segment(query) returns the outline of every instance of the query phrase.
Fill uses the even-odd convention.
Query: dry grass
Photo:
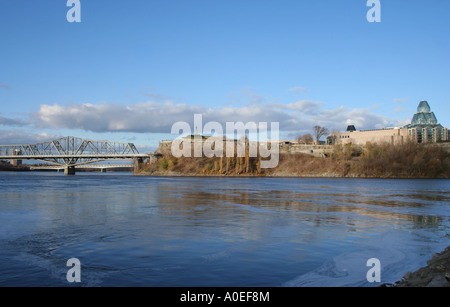
[[[398,178],[450,178],[450,154],[439,145],[426,145],[411,143],[401,145],[385,145],[368,144],[364,147],[348,145],[335,147],[334,153],[328,158],[320,158],[298,153],[280,153],[278,167],[271,169],[260,169],[260,163],[258,158],[248,158],[243,157],[223,158],[218,157],[210,158],[176,158],[169,155],[165,155],[155,163],[145,166],[140,173],[152,175],[162,175],[211,176],[278,176],[353,177]]]

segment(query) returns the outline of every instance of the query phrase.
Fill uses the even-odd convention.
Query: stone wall
[[[364,145],[368,142],[373,143],[388,143],[392,144],[399,145],[403,144],[409,138],[408,133],[408,129],[404,128],[392,128],[394,129],[389,129],[369,130],[365,131],[359,130],[350,132],[350,131],[345,132],[333,133],[328,137],[334,137],[336,144],[345,144],[350,143],[358,145]]]
[[[308,145],[295,143],[291,142],[286,142],[284,141],[279,143],[279,149],[280,153],[284,152],[295,153],[300,153],[318,157],[322,157],[329,156],[333,150],[334,146],[330,145]],[[156,152],[162,155],[169,156],[171,155],[171,149],[172,141],[161,141],[158,148]]]
[[[293,143],[280,143],[280,152],[299,153],[305,154],[317,157],[324,157],[328,156],[333,152],[334,146],[330,145],[309,145]]]

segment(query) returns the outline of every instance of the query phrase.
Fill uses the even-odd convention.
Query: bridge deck
[[[114,164],[108,165],[99,165],[92,164],[88,165],[83,165],[77,166],[74,168],[87,169],[103,169],[122,168],[133,168],[134,166],[133,164],[113,165]],[[52,165],[38,165],[34,166],[30,166],[31,171],[32,170],[64,170],[66,166]]]

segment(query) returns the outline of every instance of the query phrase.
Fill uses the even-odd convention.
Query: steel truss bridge
[[[142,162],[146,159],[150,159],[155,154],[140,154],[134,144],[92,140],[86,140],[74,137],[66,137],[55,140],[31,145],[0,145],[0,160],[35,160],[44,161],[52,164],[64,169],[67,175],[75,174],[75,168],[94,163],[103,161],[131,159],[138,162]]]
[[[107,169],[119,169],[134,168],[134,164],[88,164],[80,166],[76,167],[79,169],[87,170],[91,169],[92,170],[97,170],[102,172],[106,172]],[[58,171],[63,171],[65,170],[65,166],[52,165],[30,165],[30,170],[37,171],[44,171],[51,170]]]

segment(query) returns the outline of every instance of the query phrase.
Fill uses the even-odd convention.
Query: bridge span
[[[135,168],[135,164],[99,164],[101,165],[95,164],[86,164],[88,165],[77,166],[76,169],[80,169],[87,170],[91,169],[94,170],[98,170],[102,172],[106,172],[106,170],[111,169],[131,169]],[[51,165],[30,165],[30,170],[35,171],[47,171],[51,170],[58,171],[65,171],[65,166]]]
[[[59,168],[64,168],[65,175],[74,175],[76,168],[103,161],[118,160],[134,160],[135,165],[145,162],[146,159],[152,160],[158,155],[153,153],[140,154],[133,143],[125,143],[91,140],[86,140],[74,137],[65,137],[56,140],[30,145],[0,145],[0,160],[11,160],[12,164],[16,163],[23,160],[33,160],[44,161],[52,164]]]

